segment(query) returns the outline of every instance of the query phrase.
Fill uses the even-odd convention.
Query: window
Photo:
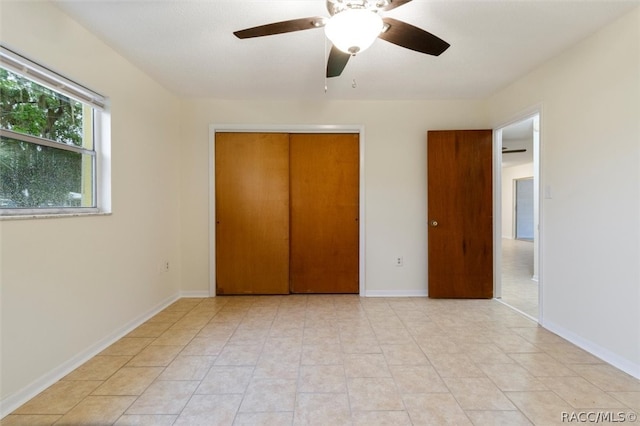
[[[97,170],[100,142],[100,122],[106,102],[103,97],[1,46],[0,51],[0,215],[46,214],[88,212],[99,211]]]

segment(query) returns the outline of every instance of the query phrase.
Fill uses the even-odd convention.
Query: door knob
[[[439,226],[438,225],[438,222],[435,220],[431,220],[430,222],[430,226],[435,227]]]

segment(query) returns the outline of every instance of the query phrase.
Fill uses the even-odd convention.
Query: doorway
[[[540,320],[540,284],[538,279],[539,261],[539,213],[540,187],[539,182],[540,158],[539,113],[537,113],[499,128],[495,133],[496,163],[496,205],[496,230],[495,234],[496,250],[496,298],[516,310],[536,320]]]

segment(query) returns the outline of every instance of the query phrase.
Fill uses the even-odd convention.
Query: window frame
[[[0,219],[33,217],[96,214],[110,214],[110,164],[108,163],[110,142],[109,138],[110,134],[108,125],[109,121],[108,102],[107,98],[19,54],[3,45],[0,45],[0,66],[11,72],[70,98],[91,109],[90,119],[92,123],[90,148],[74,145],[0,128],[0,137],[61,150],[69,151],[84,155],[88,155],[91,162],[91,206],[79,207],[67,207],[61,206],[38,208],[20,208],[4,207],[0,208]]]

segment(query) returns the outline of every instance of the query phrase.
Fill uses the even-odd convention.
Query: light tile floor
[[[629,415],[640,412],[640,382],[543,329],[505,305],[492,300],[433,300],[425,298],[363,298],[353,295],[296,295],[288,296],[247,296],[200,299],[181,299],[3,419],[2,425],[309,425],[471,425],[543,425],[562,424],[563,417],[595,412]]]
[[[533,318],[538,318],[538,283],[532,280],[534,265],[533,242],[511,239],[502,239],[502,296],[501,300],[505,303],[529,315]]]

